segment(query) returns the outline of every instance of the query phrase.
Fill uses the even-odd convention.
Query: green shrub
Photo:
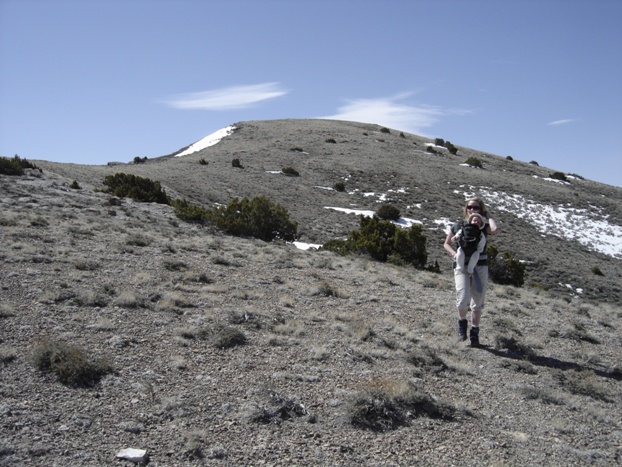
[[[89,358],[85,350],[78,347],[68,345],[62,342],[45,340],[38,345],[35,349],[33,357],[34,364],[37,369],[43,372],[50,372],[55,374],[60,382],[68,386],[77,387],[91,387],[98,383],[103,376],[113,372],[112,367],[104,361]]]
[[[391,133],[390,129],[389,129],[385,127],[384,127],[380,129],[380,132],[383,133],[389,134]]]
[[[186,221],[203,222],[209,220],[210,216],[210,211],[199,206],[195,205],[191,205],[187,200],[183,199],[175,199],[171,204],[174,210],[175,215],[179,218]]]
[[[391,263],[401,264],[401,261],[410,264],[419,269],[425,269],[427,261],[426,244],[426,239],[422,232],[422,227],[419,225],[414,225],[410,228],[405,230],[397,227],[394,237],[393,249],[394,253],[390,259]]]
[[[400,215],[400,210],[393,205],[389,204],[384,204],[378,209],[376,213],[380,219],[385,220],[395,220],[399,219]]]
[[[117,174],[106,176],[102,182],[108,187],[104,192],[109,193],[120,198],[128,197],[135,201],[148,202],[153,202],[161,204],[170,204],[170,200],[165,191],[161,188],[160,182],[141,177],[132,174],[118,173]]]
[[[266,241],[270,241],[277,238],[293,242],[297,233],[297,223],[290,220],[287,209],[271,201],[263,195],[250,200],[245,197],[241,200],[237,199],[232,200],[226,207],[219,207],[212,212],[210,217],[219,228],[232,235],[246,237],[253,237]]]
[[[489,245],[487,250],[489,261],[489,269],[490,279],[497,284],[508,285],[512,285],[518,287],[524,286],[525,269],[525,265],[515,258],[507,251],[500,255],[498,250],[495,246]]]
[[[70,186],[71,189],[80,190],[81,188],[81,187],[78,183],[78,182],[74,180]]]
[[[346,240],[335,239],[325,242],[320,248],[320,250],[331,251],[340,255],[345,256],[352,253]]]
[[[333,138],[328,138],[324,141],[327,143],[337,144],[335,143],[337,143],[335,139]]]
[[[332,251],[342,255],[353,253],[360,253],[367,254],[375,260],[383,262],[389,262],[400,265],[409,264],[419,269],[424,269],[427,261],[426,240],[420,225],[415,225],[408,229],[401,229],[391,222],[380,220],[378,216],[369,217],[359,216],[359,230],[350,232],[347,240],[332,240],[324,244],[320,249]]]
[[[432,146],[427,146],[426,151],[428,153],[434,154],[438,154],[438,151]]]
[[[465,163],[466,164],[472,167],[477,168],[483,168],[483,165],[481,161],[477,158],[472,156],[467,159]]]
[[[293,168],[291,167],[286,167],[282,169],[282,171],[283,173],[290,176],[299,176],[299,172]]]
[[[241,164],[240,160],[237,158],[236,158],[232,160],[232,167],[237,168],[241,168],[242,170],[243,166]]]
[[[245,344],[247,339],[243,332],[235,328],[228,326],[220,326],[214,330],[209,339],[213,346],[219,349],[226,349]]]
[[[400,132],[399,136],[402,138],[406,138],[405,134],[402,132]]]
[[[507,155],[506,160],[511,161],[513,161],[514,160],[512,156],[508,156]]]
[[[352,246],[353,251],[368,253],[372,258],[378,261],[385,262],[393,253],[393,242],[397,227],[389,221],[381,221],[377,216],[369,217],[360,216],[359,220],[360,230],[350,232],[348,240]]]
[[[18,176],[23,175],[24,169],[36,169],[40,171],[42,170],[40,169],[25,159],[20,158],[17,154],[14,158],[0,157],[0,174],[9,175],[16,175]]]
[[[199,164],[202,165],[208,165],[208,162],[203,158],[202,157],[199,161]]]
[[[140,164],[145,163],[148,159],[146,156],[142,158],[138,156],[137,156],[133,159],[133,163],[136,164]]]
[[[298,152],[304,152],[302,148],[298,147],[293,147],[289,149],[291,150],[289,151]]]
[[[536,166],[539,166],[538,162],[534,160],[533,160],[528,163]]]
[[[591,272],[596,275],[599,276],[604,276],[604,274],[600,268],[596,266],[595,266],[591,268]]]
[[[4,157],[0,157],[0,174],[9,175],[23,175],[23,169],[17,160]]]
[[[445,142],[444,139],[440,138],[435,138],[435,143],[433,143],[437,146],[444,146]]]
[[[548,176],[552,179],[563,181],[568,181],[566,176],[564,173],[560,172],[555,172],[549,175],[551,176]]]
[[[336,182],[334,186],[334,189],[339,192],[345,192],[345,184],[342,182]]]
[[[447,148],[450,153],[450,154],[455,155],[457,154],[458,150],[451,142],[447,141],[444,143],[444,147]]]

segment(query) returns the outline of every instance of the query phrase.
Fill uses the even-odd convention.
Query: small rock
[[[130,448],[126,448],[117,453],[115,457],[137,463],[144,463],[147,458],[147,454],[146,450],[140,449]]]

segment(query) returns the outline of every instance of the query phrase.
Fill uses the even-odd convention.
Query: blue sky
[[[613,0],[210,0],[0,0],[0,155],[95,165],[169,154],[237,121],[289,118],[331,118],[369,122],[407,132],[449,140],[455,144],[540,165],[622,187],[622,0]]]

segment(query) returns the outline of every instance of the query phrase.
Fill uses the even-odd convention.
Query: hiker
[[[473,273],[469,274],[468,267],[457,268],[456,262],[458,253],[453,246],[455,236],[462,229],[467,228],[471,214],[479,214],[484,222],[484,226],[481,230],[485,242],[488,235],[497,235],[500,230],[495,221],[486,210],[484,202],[478,198],[470,198],[465,205],[463,220],[454,224],[447,234],[444,244],[444,248],[452,258],[454,267],[454,273],[456,292],[456,302],[458,313],[458,330],[459,338],[463,341],[467,339],[467,330],[468,326],[467,315],[470,305],[472,322],[469,334],[471,346],[479,346],[479,328],[482,311],[484,305],[485,295],[488,279],[488,264],[485,243],[479,256],[479,259],[473,269]],[[465,264],[469,264],[470,258],[465,258]]]
[[[466,265],[468,274],[472,275],[475,267],[479,261],[481,255],[486,245],[486,235],[482,232],[486,225],[486,220],[478,213],[474,213],[469,216],[467,221],[469,225],[461,227],[456,235],[452,239],[452,243],[458,243],[458,249],[455,256],[456,270],[462,271]]]

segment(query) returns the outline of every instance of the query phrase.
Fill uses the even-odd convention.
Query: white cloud
[[[348,100],[346,104],[338,109],[338,114],[317,118],[327,119],[353,121],[376,124],[413,133],[421,134],[423,129],[433,126],[446,112],[437,107],[427,106],[417,107],[403,104],[398,102],[409,95],[403,94],[398,96],[373,99],[358,99]]]
[[[213,90],[193,93],[184,94],[173,98],[167,101],[170,106],[179,109],[227,110],[246,108],[256,103],[285,95],[288,91],[280,87],[279,83],[272,82],[243,86],[235,86]]]
[[[572,119],[562,119],[560,120],[553,121],[547,124],[547,125],[552,126],[562,125],[570,123],[576,120]]]

